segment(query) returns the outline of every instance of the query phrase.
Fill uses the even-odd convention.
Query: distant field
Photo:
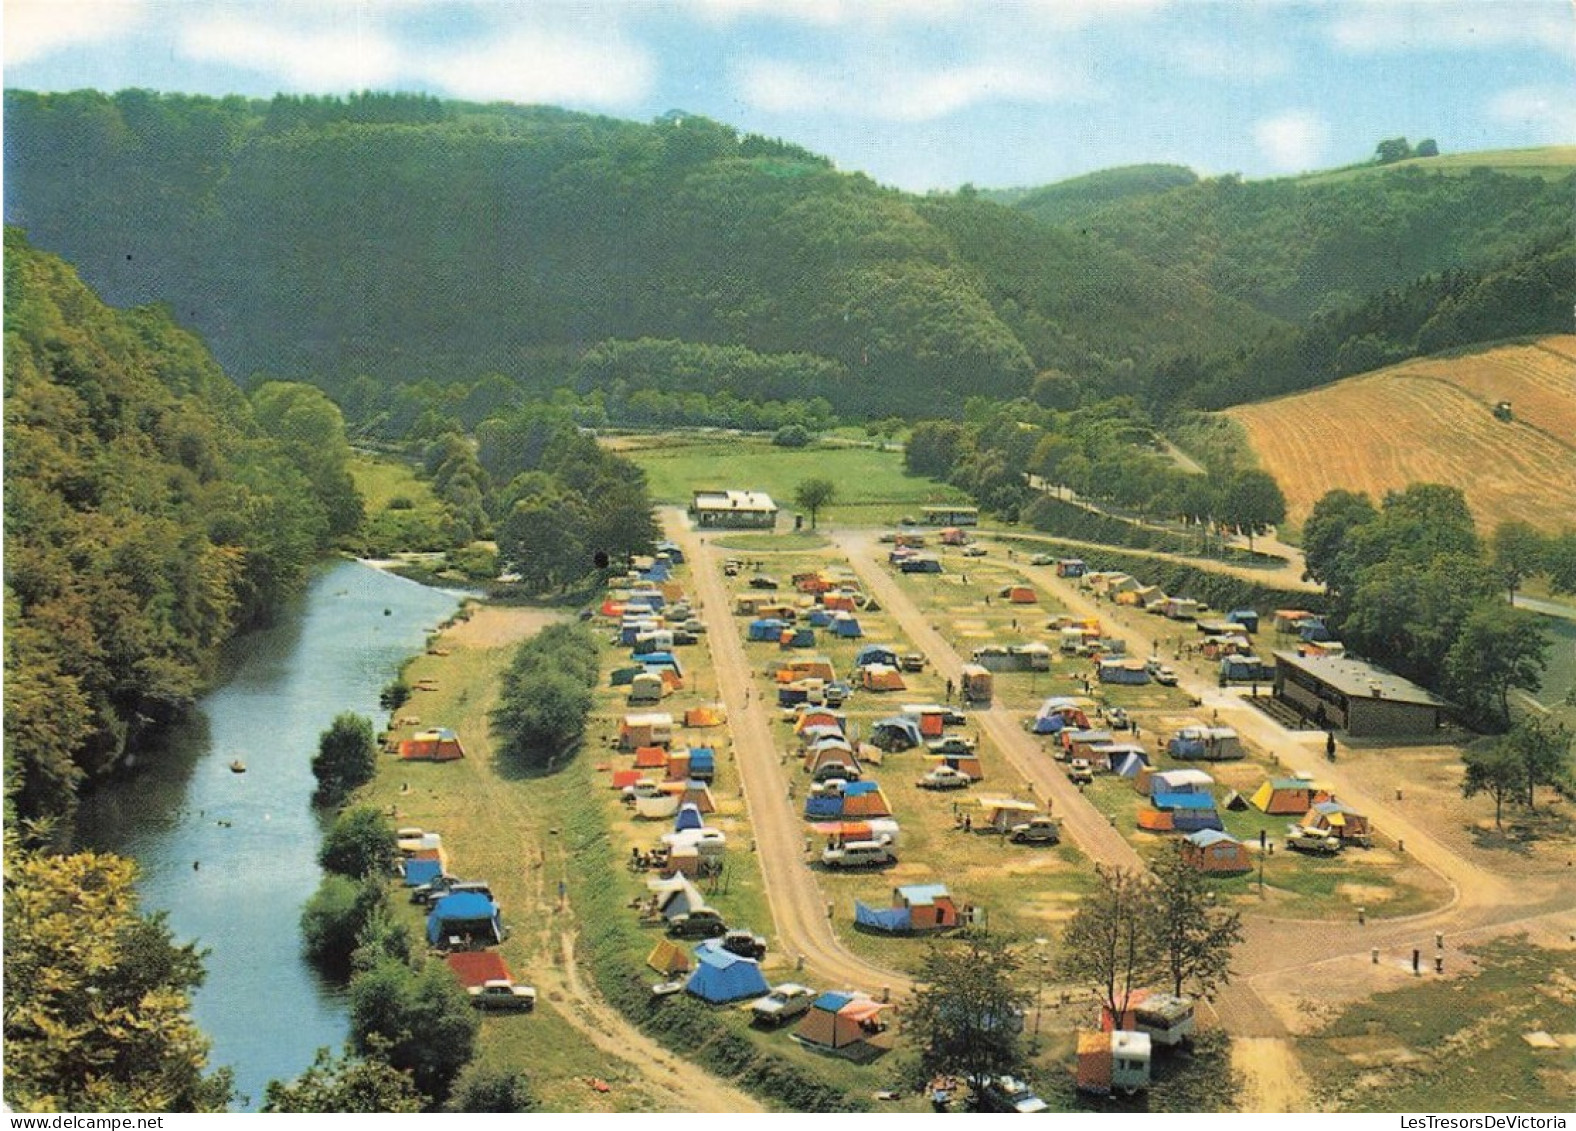
[[[1288,498],[1290,522],[1299,526],[1320,496],[1334,488],[1361,490],[1377,497],[1413,482],[1437,482],[1461,488],[1481,529],[1487,531],[1504,518],[1519,518],[1550,532],[1576,523],[1576,335],[1562,335],[1462,356],[1445,356],[1409,362],[1301,394],[1229,409],[1226,415],[1244,425],[1261,466],[1276,476]],[[1513,403],[1513,422],[1495,420],[1490,409],[1500,399]]]
[[[661,436],[615,438],[614,445],[647,472],[653,498],[664,503],[685,504],[698,487],[766,490],[786,513],[794,512],[793,495],[798,484],[814,476],[829,479],[838,487],[835,505],[822,513],[819,520],[866,525],[885,525],[927,503],[969,503],[969,498],[955,487],[905,473],[901,452],[842,446],[792,449],[773,446],[768,440],[734,435],[678,434]]]
[[[1313,174],[1301,180],[1305,183],[1327,183],[1404,168],[1414,168],[1422,171],[1451,174],[1465,174],[1476,168],[1487,168],[1510,175],[1536,176],[1548,180],[1556,180],[1576,171],[1576,146],[1549,146],[1536,148],[1447,154],[1431,158],[1415,158],[1385,166],[1364,166]]]

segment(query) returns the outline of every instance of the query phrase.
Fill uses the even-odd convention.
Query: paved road
[[[786,795],[790,778],[778,759],[778,745],[771,730],[773,706],[754,693],[752,671],[732,617],[730,597],[722,582],[720,564],[713,549],[691,530],[681,511],[667,508],[662,514],[666,533],[682,547],[709,630],[706,638],[716,672],[720,695],[727,710],[737,768],[757,845],[766,891],[775,921],[778,952],[804,956],[805,964],[828,987],[858,989],[878,995],[885,986],[898,996],[912,987],[904,973],[868,962],[844,947],[832,928],[827,901],[806,861],[803,811]]]

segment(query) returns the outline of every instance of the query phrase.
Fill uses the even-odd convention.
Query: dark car
[[[766,575],[758,575],[750,578],[748,584],[751,588],[763,590],[776,590],[780,588],[780,583],[775,579]]]
[[[669,924],[667,930],[670,935],[680,938],[714,938],[725,935],[728,929],[726,924],[719,913],[709,908],[701,908],[684,915],[677,916]]]
[[[741,957],[758,961],[765,957],[767,950],[767,943],[766,939],[747,930],[729,930],[722,937],[722,949]]]

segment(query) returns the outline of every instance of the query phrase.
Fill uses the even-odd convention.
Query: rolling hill
[[[1490,530],[1502,519],[1519,518],[1550,532],[1576,525],[1576,336],[1562,335],[1406,362],[1297,395],[1232,408],[1225,414],[1243,426],[1262,467],[1276,476],[1288,499],[1290,522],[1299,524],[1322,494],[1335,488],[1365,491],[1376,498],[1414,482],[1434,482],[1460,487],[1481,530]],[[1512,420],[1496,419],[1492,407],[1504,399],[1512,403]]]

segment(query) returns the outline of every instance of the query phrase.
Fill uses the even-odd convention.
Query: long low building
[[[1353,737],[1392,737],[1433,735],[1449,705],[1430,691],[1378,666],[1346,656],[1307,656],[1280,651],[1275,654],[1274,695],[1293,706],[1307,719],[1344,730]]]
[[[779,508],[768,494],[759,490],[697,490],[693,495],[690,512],[699,528],[728,528],[771,529],[775,527]]]

